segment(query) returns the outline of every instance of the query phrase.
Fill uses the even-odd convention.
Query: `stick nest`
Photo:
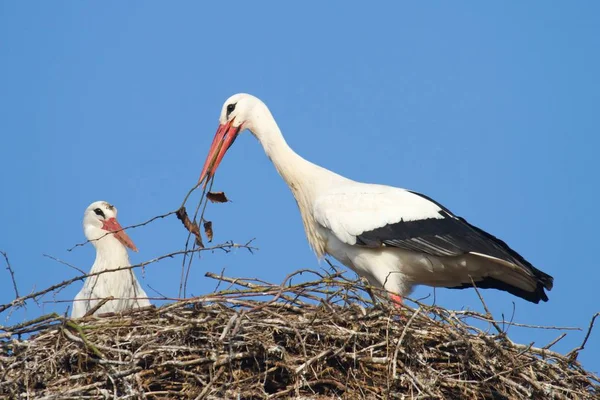
[[[305,270],[303,276],[315,274],[315,280],[298,284],[273,285],[253,279],[233,279],[207,274],[229,286],[211,294],[171,304],[114,315],[93,316],[74,321],[54,314],[12,327],[0,329],[0,398],[86,399],[91,398],[122,399],[266,399],[275,398],[348,399],[435,398],[504,399],[527,398],[584,399],[600,397],[599,379],[584,370],[575,359],[548,350],[513,343],[503,332],[496,331],[488,316],[468,311],[455,311],[419,304],[417,308],[396,309],[386,300],[367,299],[361,282],[348,280],[338,274],[327,276]]]

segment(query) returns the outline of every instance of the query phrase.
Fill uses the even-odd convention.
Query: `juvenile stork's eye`
[[[227,105],[226,112],[227,110],[227,118],[229,118],[229,115],[235,110],[236,104],[237,103],[234,103]]]
[[[100,208],[96,208],[94,211],[96,215],[100,216],[104,218],[105,218],[105,214],[104,213]]]

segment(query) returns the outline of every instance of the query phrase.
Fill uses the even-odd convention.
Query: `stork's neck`
[[[317,165],[305,159],[296,153],[288,144],[284,138],[276,122],[266,107],[263,115],[257,119],[260,124],[256,124],[253,132],[262,145],[266,154],[273,163],[278,172],[291,189],[298,201],[297,192],[302,192],[312,200],[319,190],[328,188],[335,180],[344,180],[347,179],[335,173]]]
[[[322,257],[325,253],[326,240],[321,235],[313,216],[313,210],[314,202],[318,195],[337,183],[348,179],[308,161],[292,150],[285,140],[273,117],[265,106],[265,112],[260,114],[255,121],[253,132],[264,148],[266,155],[270,158],[278,172],[291,189],[300,211],[308,240],[318,257]]]
[[[98,240],[92,242],[96,249],[96,258],[91,272],[98,272],[103,270],[112,269],[129,266],[129,257],[126,248],[112,235],[107,235]]]

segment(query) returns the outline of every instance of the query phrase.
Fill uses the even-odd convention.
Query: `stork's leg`
[[[393,303],[396,308],[400,309],[403,303],[402,297],[396,294],[390,293],[389,296]]]
[[[407,311],[402,309],[403,300],[401,296],[397,294],[391,293],[389,293],[389,297],[392,302],[393,303],[397,313],[397,315],[400,320],[401,321],[406,322],[406,318],[405,313]]]

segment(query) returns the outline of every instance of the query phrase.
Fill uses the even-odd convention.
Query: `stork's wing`
[[[552,286],[552,278],[538,270],[501,240],[470,224],[462,218],[456,216],[443,206],[424,195],[402,189],[380,185],[354,184],[338,188],[318,198],[315,204],[314,215],[317,222],[323,227],[330,230],[340,241],[352,245],[371,247],[390,246],[437,256],[455,256],[471,253],[501,260],[517,266],[529,275],[537,277],[549,290]]]
[[[406,190],[382,185],[351,183],[331,190],[317,198],[314,205],[313,214],[317,222],[325,228],[330,230],[342,242],[352,245],[365,245],[371,247],[377,247],[382,245],[384,241],[414,237],[418,237],[420,233],[411,228],[417,227],[411,224],[426,221],[442,221],[445,217],[440,213],[441,208],[436,204]],[[393,226],[395,231],[401,231],[396,235],[389,232],[384,239],[383,235],[375,236],[381,229],[388,230]],[[408,225],[403,231],[403,225]]]

